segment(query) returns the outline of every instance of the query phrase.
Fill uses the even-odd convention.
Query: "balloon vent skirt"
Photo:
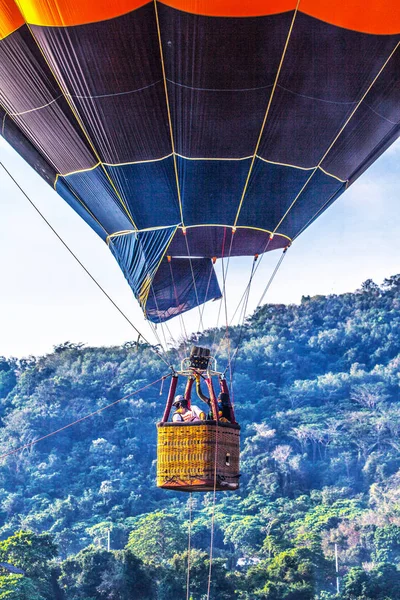
[[[188,423],[158,423],[157,428],[158,432],[157,455],[157,487],[179,491],[191,492],[204,491],[230,491],[238,489],[239,483],[240,428],[239,424],[223,423],[212,421]]]

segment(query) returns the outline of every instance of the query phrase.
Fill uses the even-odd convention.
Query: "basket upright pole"
[[[190,409],[191,401],[191,394],[194,381],[193,377],[191,376],[190,376],[187,381],[184,397],[188,402],[188,406]]]
[[[219,415],[217,399],[215,395],[212,379],[212,378],[207,372],[207,375],[205,379],[209,393],[210,397],[210,401],[213,415],[213,419],[218,422],[219,420]]]
[[[178,376],[174,374],[172,376],[168,394],[167,401],[163,416],[161,422],[163,423],[167,422],[169,417],[175,395],[176,390],[178,381]]]
[[[224,377],[220,377],[219,381],[220,385],[221,392],[226,393],[229,399],[229,407],[231,419],[231,423],[236,423],[235,415],[234,413],[234,409],[232,405],[230,397],[229,390],[226,379]]]

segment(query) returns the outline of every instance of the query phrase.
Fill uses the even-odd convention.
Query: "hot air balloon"
[[[75,1],[71,0],[0,0],[0,113],[3,136],[109,246],[149,321],[160,323],[222,295],[213,266],[219,257],[256,255],[288,246],[324,211],[398,138],[400,129],[400,6],[397,0],[349,0],[345,3],[322,0],[162,0]]]

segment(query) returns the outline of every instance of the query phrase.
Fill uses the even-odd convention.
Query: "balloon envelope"
[[[3,136],[108,244],[148,318],[158,323],[220,295],[212,258],[258,254],[288,245],[326,209],[398,137],[400,129],[400,7],[398,0],[334,3],[321,0],[248,0],[153,1],[121,0],[92,2],[67,0],[0,0],[0,113]]]

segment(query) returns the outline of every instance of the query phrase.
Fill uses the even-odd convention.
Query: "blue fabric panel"
[[[141,302],[143,310],[145,310],[145,302],[142,297],[145,288],[147,289],[153,279],[161,259],[176,229],[174,226],[169,228],[139,232],[118,236],[111,238],[109,244],[110,249],[117,261],[136,297]],[[148,294],[144,294],[146,299]]]
[[[186,160],[178,157],[178,168],[185,225],[210,224],[216,224],[233,225],[251,162],[251,159],[237,161],[221,160],[204,161],[200,160]]]
[[[57,181],[56,189],[58,193],[69,205],[105,242],[107,236],[107,232],[103,228],[90,214],[85,208],[72,191],[67,183],[64,179],[60,177]]]
[[[256,159],[251,177],[239,216],[238,225],[258,227],[273,231],[277,224],[307,180],[311,176],[312,171],[293,168],[286,166],[267,163],[259,159]]]
[[[177,195],[177,187],[172,156],[162,160],[153,162],[113,166],[105,166],[117,188],[130,210],[138,229],[154,227],[165,227],[179,224],[181,220]]]
[[[133,225],[110,183],[102,167],[99,166],[92,170],[80,172],[58,178],[56,189],[58,192],[62,180],[64,179],[68,187],[82,202],[101,224],[108,234],[114,233],[119,231],[130,230],[134,229]],[[70,203],[76,211],[76,206],[83,206],[76,198],[74,204]]]
[[[297,235],[304,229],[320,214],[345,190],[346,184],[326,174],[318,169],[297,200],[279,227],[278,232],[286,235],[293,239]]]
[[[371,157],[376,160],[382,140],[386,141],[389,137],[393,142],[399,134],[399,127],[397,123],[383,118],[363,103],[358,109],[331,150],[322,164],[323,168],[336,174],[343,179],[350,179],[355,172],[366,162],[371,162]],[[400,117],[400,112],[399,110],[398,120]]]
[[[211,260],[203,258],[189,259],[172,258],[170,263],[164,258],[155,276],[146,307],[146,316],[151,321],[157,323],[166,321],[209,300],[220,298],[221,293],[213,265]]]

